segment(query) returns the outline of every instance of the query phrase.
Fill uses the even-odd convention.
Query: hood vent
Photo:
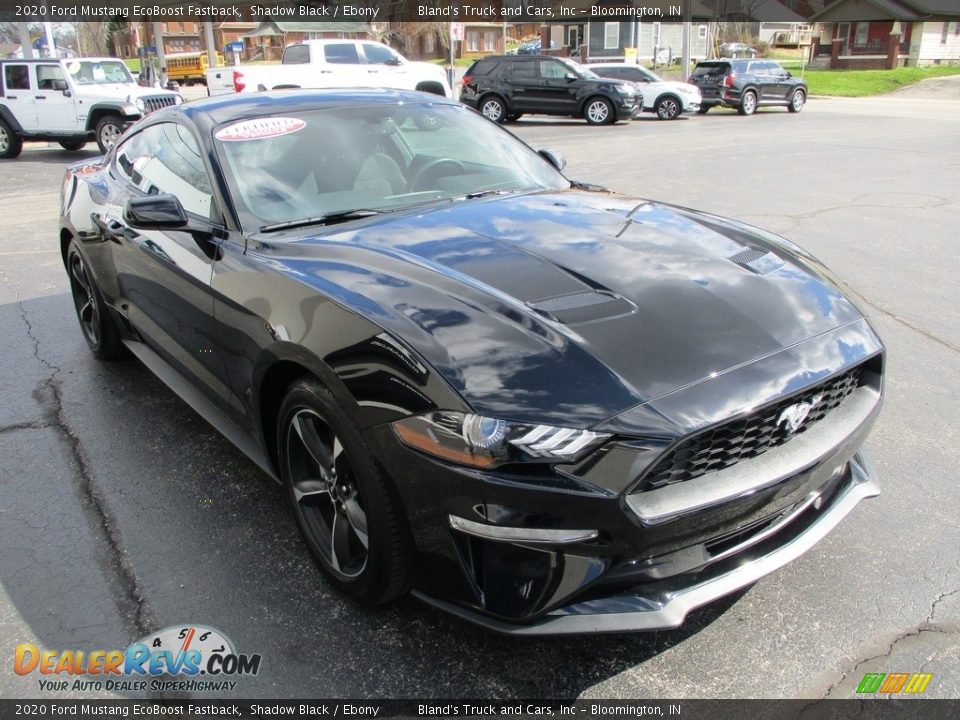
[[[748,247],[727,259],[741,266],[758,274],[766,274],[774,271],[780,268],[784,263],[779,257],[770,252],[756,248]]]
[[[556,296],[526,303],[531,309],[553,321],[565,324],[577,324],[627,315],[636,310],[634,305],[623,297],[610,293],[589,291]]]

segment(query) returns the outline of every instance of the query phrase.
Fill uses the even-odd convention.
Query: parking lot
[[[864,672],[933,672],[926,696],[960,697],[960,432],[960,251],[956,221],[960,214],[960,100],[874,98],[851,100],[813,98],[801,115],[767,109],[748,119],[728,110],[661,123],[652,116],[612,127],[588,127],[582,120],[524,119],[508,127],[533,147],[551,146],[566,155],[568,177],[603,184],[617,191],[732,216],[780,232],[827,262],[888,344],[887,399],[871,442],[884,495],[864,503],[810,553],[742,593],[695,612],[679,630],[652,634],[535,639],[501,637],[430,609],[412,597],[371,612],[333,593],[307,555],[279,488],[135,361],[101,364],[89,355],[75,318],[56,240],[60,181],[66,164],[96,152],[69,153],[45,144],[28,144],[19,160],[0,162],[0,332],[4,341],[0,417],[0,629],[0,697],[37,697],[37,676],[19,677],[12,670],[13,647],[26,641],[57,650],[122,648],[149,632],[184,622],[222,629],[240,651],[264,656],[260,675],[240,682],[234,697],[592,698],[597,697],[850,697]]]

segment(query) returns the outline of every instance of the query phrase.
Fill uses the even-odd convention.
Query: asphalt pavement
[[[31,143],[16,161],[0,161],[0,524],[0,697],[42,697],[36,677],[13,673],[13,647],[26,641],[56,650],[121,648],[149,633],[174,624],[206,624],[224,632],[241,652],[262,654],[261,673],[241,681],[233,697],[619,698],[768,697],[850,697],[864,672],[933,672],[926,696],[960,698],[960,496],[956,491],[960,461],[960,256],[956,221],[960,213],[960,101],[890,98],[813,100],[800,116],[769,109],[747,119],[727,110],[665,123],[648,117],[626,124],[594,129],[581,121],[525,118],[509,127],[530,145],[555,147],[568,158],[568,177],[600,183],[618,191],[728,215],[774,230],[807,248],[830,266],[879,331],[889,348],[886,405],[871,440],[884,495],[863,504],[809,554],[743,592],[693,613],[679,630],[650,634],[530,639],[504,638],[438,612],[409,597],[378,611],[361,609],[331,590],[308,557],[278,487],[135,361],[100,363],[89,355],[77,325],[56,240],[60,181],[67,163],[96,154]],[[78,690],[55,697],[108,695]]]

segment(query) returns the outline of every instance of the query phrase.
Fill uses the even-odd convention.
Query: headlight
[[[179,105],[183,103],[184,99],[182,95],[178,94],[177,94],[174,99],[174,103],[175,105]]]
[[[575,462],[608,440],[612,436],[587,430],[523,423],[515,423],[474,414],[446,411],[436,411],[394,422],[393,428],[401,442],[410,447],[440,458],[471,467],[488,468],[514,462],[567,463]]]
[[[146,104],[143,98],[139,97],[135,99],[135,104],[138,110],[145,113],[146,108]]]

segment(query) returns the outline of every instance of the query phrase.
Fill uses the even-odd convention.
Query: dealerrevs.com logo
[[[36,644],[24,643],[16,646],[14,656],[14,671],[22,677],[38,673],[39,690],[49,692],[68,691],[158,692],[233,691],[237,685],[236,677],[258,675],[262,655],[237,653],[231,641],[222,633],[212,628],[198,625],[170,626],[141,639],[123,650],[41,650]]]

